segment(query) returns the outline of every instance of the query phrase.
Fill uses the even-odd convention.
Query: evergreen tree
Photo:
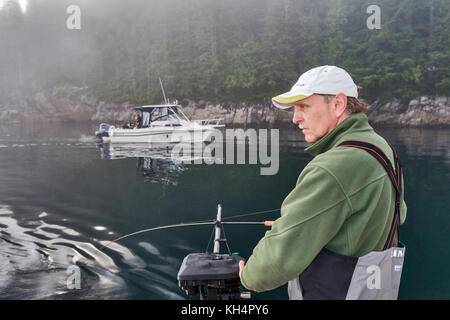
[[[362,96],[369,101],[397,98],[407,100],[422,94],[450,94],[450,2],[446,0],[319,0],[230,0],[224,1],[202,0],[78,0],[82,16],[82,30],[67,30],[65,23],[68,16],[66,9],[73,1],[65,0],[30,1],[26,14],[22,14],[15,1],[11,0],[0,11],[0,88],[3,99],[63,84],[87,87],[97,96],[107,101],[122,102],[128,101],[133,104],[158,103],[163,100],[157,79],[161,77],[170,98],[218,101],[246,101],[259,100],[287,90],[304,71],[322,64],[337,65],[345,68],[364,89]],[[369,14],[365,10],[374,3],[381,8],[381,29],[369,30],[366,25]]]

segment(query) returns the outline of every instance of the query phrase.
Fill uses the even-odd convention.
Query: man
[[[358,99],[358,89],[351,77],[345,70],[334,66],[321,66],[303,73],[290,91],[271,99],[277,108],[294,108],[293,122],[302,130],[306,141],[313,144],[306,149],[314,158],[300,173],[296,186],[284,200],[281,207],[281,217],[275,221],[272,227],[258,243],[247,263],[240,262],[241,283],[247,288],[259,292],[273,289],[289,282],[288,291],[290,299],[397,299],[405,247],[398,241],[398,229],[406,217],[406,209],[402,189],[402,172],[395,153],[384,139],[376,133],[370,125],[364,112],[369,106]]]
[[[142,117],[140,113],[138,111],[135,115],[135,128],[141,128],[142,126]]]

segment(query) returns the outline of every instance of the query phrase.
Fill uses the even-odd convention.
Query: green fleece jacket
[[[347,147],[335,147],[344,140],[361,140],[374,144],[384,151],[393,165],[394,163],[392,151],[386,141],[373,130],[364,113],[357,113],[350,116],[317,142],[304,150],[315,157],[300,173],[295,187],[285,199],[281,207],[281,217],[276,220],[271,228],[255,247],[242,272],[241,283],[248,289],[260,292],[273,289],[285,284],[302,273],[324,247],[331,251],[348,256],[359,257],[373,251],[381,251],[386,241],[393,218],[395,202],[395,190],[385,170],[376,159],[364,150]],[[407,209],[402,192],[401,199],[400,216],[401,224],[405,221]]]

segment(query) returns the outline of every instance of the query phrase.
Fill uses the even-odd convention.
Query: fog
[[[161,100],[158,78],[163,78],[168,94],[174,98],[245,101],[262,99],[287,89],[306,69],[323,64],[335,64],[347,69],[364,91],[368,99],[401,97],[409,99],[423,93],[446,94],[450,91],[449,66],[449,1],[435,0],[425,3],[419,0],[379,1],[381,9],[381,27],[371,30],[367,25],[369,0],[320,0],[315,2],[303,0],[229,0],[225,1],[195,0],[1,0],[0,7],[0,104],[32,98],[36,92],[63,85],[89,88],[99,98],[110,102],[153,103]],[[73,4],[79,11],[73,10]]]
[[[113,96],[124,89],[120,82],[132,81],[127,88],[148,90],[150,81],[158,91],[156,79],[160,76],[173,77],[168,70],[163,70],[170,63],[168,55],[169,29],[176,33],[175,29],[185,30],[184,26],[180,27],[180,17],[187,19],[200,15],[204,16],[200,9],[205,1],[159,1],[129,0],[125,1],[113,0],[57,0],[27,1],[3,0],[0,12],[0,75],[0,93],[2,101],[24,99],[40,90],[64,83],[80,86],[88,86],[94,89],[105,90]],[[202,33],[195,34],[187,30],[192,38],[201,37],[208,32],[208,25],[202,25]],[[73,5],[78,6],[79,12],[69,10]],[[209,24],[213,20],[203,20]]]

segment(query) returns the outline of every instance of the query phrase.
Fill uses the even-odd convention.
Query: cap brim
[[[272,98],[272,103],[278,108],[282,109],[286,109],[292,107],[292,103],[306,98],[310,95],[299,94],[295,95],[291,95],[289,92]]]

